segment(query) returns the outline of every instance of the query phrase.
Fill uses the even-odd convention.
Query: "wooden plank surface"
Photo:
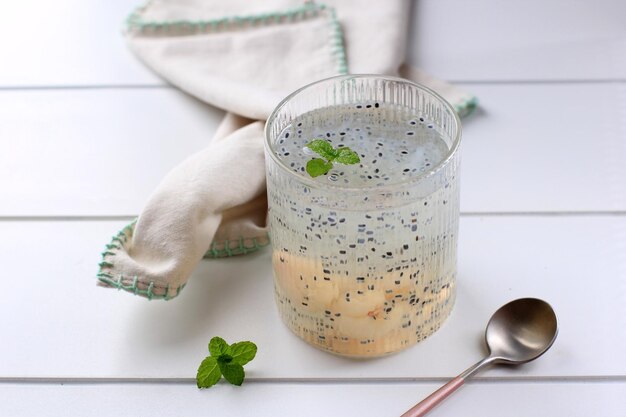
[[[245,382],[242,387],[234,387],[222,383],[208,391],[198,391],[193,383],[171,384],[144,383],[140,384],[118,383],[114,384],[102,383],[73,384],[0,383],[0,414],[15,417],[29,417],[40,414],[45,409],[46,416],[119,416],[148,417],[182,415],[189,417],[215,415],[222,417],[289,416],[314,417],[338,417],[351,416],[374,417],[393,417],[398,416],[439,386],[435,383],[372,383],[336,384],[301,383],[294,384]],[[626,406],[626,383],[620,382],[591,382],[488,383],[482,382],[469,383],[428,415],[434,417],[458,416],[473,417],[503,417],[554,416],[585,417],[595,415],[606,417],[622,417]]]
[[[490,369],[433,412],[431,416],[623,416],[626,408],[626,335],[626,209],[626,3],[620,0],[576,1],[417,0],[413,6],[408,61],[440,78],[452,80],[478,95],[482,109],[464,122],[462,206],[458,302],[450,319],[436,335],[414,348],[391,357],[362,362],[336,358],[308,346],[285,330],[274,309],[269,249],[244,258],[202,262],[182,296],[169,302],[153,302],[95,287],[95,270],[104,242],[136,214],[166,172],[208,142],[223,113],[175,91],[136,60],[125,46],[121,31],[124,19],[140,1],[93,2],[24,0],[0,5],[0,234],[0,250],[7,293],[0,304],[0,399],[0,416],[108,416],[209,415],[396,416],[484,354],[481,341],[485,323],[495,308],[514,297],[539,296],[553,303],[559,317],[560,333],[554,348],[538,361],[516,369]],[[247,369],[249,381],[240,389],[222,383],[210,391],[196,391],[192,380],[198,363],[206,354],[206,344],[212,335],[257,341],[261,351]]]
[[[623,17],[626,13],[626,3],[620,0],[601,0],[596,2],[559,0],[544,1],[540,0],[516,1],[481,0],[469,1],[447,0],[417,0],[413,9],[413,24],[408,61],[441,78],[456,81],[468,80],[483,81],[541,80],[545,81],[626,79],[626,27],[623,23]]]
[[[0,216],[134,215],[138,213],[150,194],[169,170],[190,155],[207,145],[224,113],[173,89],[155,88],[151,89],[112,89],[0,91],[0,195]]]
[[[579,1],[557,0],[546,2],[540,0],[509,2],[490,0],[463,2],[452,0],[417,0],[412,10],[412,30],[409,41],[408,61],[441,78],[453,80],[515,80],[624,79],[626,74],[625,29],[622,18],[626,13],[626,3],[619,0]],[[140,64],[126,48],[121,32],[126,17],[142,0],[120,0],[112,2],[86,2],[78,0],[64,0],[49,2],[23,0],[4,4],[0,16],[0,33],[2,57],[0,68],[0,87],[91,85],[156,85],[164,83]]]
[[[0,193],[0,216],[40,216],[137,215],[160,180],[175,165],[210,142],[211,137],[223,113],[175,90],[174,89],[114,89],[39,91],[0,91],[0,138]],[[593,84],[472,85],[482,102],[482,110],[464,121],[464,138],[462,174],[462,212],[620,211],[626,207],[626,84]]]
[[[125,223],[117,221],[42,221],[0,222],[0,253],[11,254],[3,262],[11,282],[10,294],[0,305],[0,331],[10,343],[0,344],[0,357],[12,359],[0,363],[0,377],[186,378],[194,376],[197,364],[206,354],[207,341],[216,334],[232,342],[244,339],[254,340],[260,348],[258,357],[248,368],[251,377],[304,379],[333,378],[425,378],[453,376],[484,355],[481,341],[484,327],[493,311],[511,299],[526,296],[542,297],[554,305],[562,329],[555,345],[541,360],[515,370],[500,369],[487,372],[485,376],[527,377],[532,376],[626,376],[626,334],[619,330],[626,327],[626,253],[623,249],[626,235],[626,216],[503,216],[461,218],[458,299],[453,314],[439,332],[425,342],[399,354],[372,361],[354,361],[332,356],[307,345],[283,327],[274,306],[269,250],[240,258],[202,262],[179,297],[169,302],[154,301],[95,287],[95,271],[100,251],[110,235]],[[602,355],[597,352],[598,341],[602,341]]]
[[[595,211],[626,211],[626,111],[626,83],[584,83],[538,84],[472,85],[473,89],[480,98],[481,106],[478,113],[464,120],[464,140],[461,195],[461,209],[466,212]]]
[[[164,82],[154,75],[131,55],[122,36],[122,28],[128,14],[137,6],[143,4],[141,0],[92,1],[70,0],[43,1],[33,0],[21,0],[17,2],[4,2],[0,8],[0,50],[2,54],[0,69],[0,87],[49,87],[105,85],[160,85]]]

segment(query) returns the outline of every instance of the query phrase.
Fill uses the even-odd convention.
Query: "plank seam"
[[[0,385],[9,383],[22,384],[36,383],[41,384],[138,384],[189,384],[195,386],[196,382],[195,378],[113,378],[83,377],[0,377]],[[246,384],[255,383],[300,384],[384,384],[443,383],[448,381],[453,377],[419,377],[349,378],[272,378],[246,377]],[[468,382],[478,384],[507,383],[617,383],[626,383],[626,375],[609,375],[605,376],[545,376],[497,377],[474,377]]]
[[[96,84],[74,85],[24,85],[12,86],[8,85],[0,86],[0,91],[18,91],[22,90],[26,91],[37,90],[70,90],[125,89],[176,89],[176,87],[165,83],[161,84],[149,83],[144,84]],[[448,82],[461,85],[539,85],[543,84],[552,85],[575,84],[626,84],[626,79],[617,78],[615,79],[578,79],[566,80],[558,79],[532,80],[447,80]]]
[[[539,211],[517,212],[461,212],[460,217],[597,217],[621,217],[626,216],[626,211],[614,210],[608,211]],[[33,216],[23,215],[25,216],[16,215],[0,216],[0,222],[18,222],[41,221],[131,221],[137,218],[137,215],[113,215],[109,216],[103,215],[49,215]]]

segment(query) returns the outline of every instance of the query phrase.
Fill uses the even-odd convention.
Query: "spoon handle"
[[[433,408],[464,384],[465,380],[477,372],[484,367],[498,361],[497,357],[488,356],[475,364],[450,381],[409,410],[400,417],[420,417],[425,415]]]
[[[429,411],[446,398],[464,384],[465,378],[461,375],[459,375],[431,394],[402,415],[401,417],[420,417],[426,415]]]

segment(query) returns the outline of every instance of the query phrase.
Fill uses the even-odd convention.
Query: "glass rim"
[[[295,177],[301,182],[312,188],[320,188],[336,190],[345,193],[361,192],[362,191],[389,192],[404,188],[413,184],[422,182],[436,175],[448,165],[458,151],[461,142],[462,128],[460,117],[452,105],[437,92],[421,84],[399,77],[374,74],[348,74],[334,76],[314,81],[299,88],[283,98],[271,113],[265,124],[264,131],[264,148],[277,166],[291,176]],[[270,127],[277,116],[286,104],[295,98],[304,91],[319,84],[329,82],[350,79],[379,79],[398,82],[411,85],[432,95],[438,100],[449,110],[453,117],[453,122],[456,128],[456,133],[444,158],[432,168],[402,182],[386,185],[377,185],[358,187],[343,187],[336,184],[319,182],[302,174],[293,171],[277,156],[273,150],[270,137]]]

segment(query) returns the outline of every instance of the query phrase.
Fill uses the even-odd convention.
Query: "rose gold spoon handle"
[[[494,362],[496,358],[488,357],[469,368],[461,374],[450,381],[416,405],[402,415],[401,417],[419,417],[424,416],[432,409],[464,384],[465,380],[484,366]]]
[[[464,384],[464,378],[456,377],[443,386],[409,410],[400,417],[418,417],[423,416],[448,396]]]

